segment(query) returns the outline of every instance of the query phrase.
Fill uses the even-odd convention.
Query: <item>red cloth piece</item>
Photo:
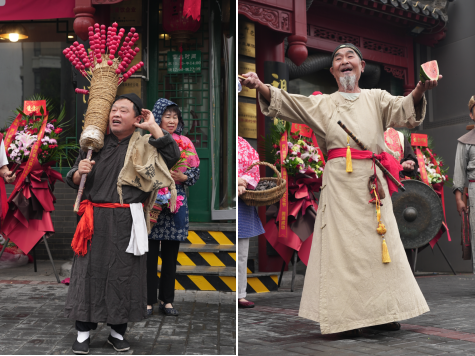
[[[183,17],[186,18],[189,16],[191,16],[193,20],[200,21],[201,5],[201,0],[186,0],[184,1],[183,12]]]
[[[80,204],[78,215],[82,217],[77,226],[71,245],[74,252],[80,256],[84,256],[87,252],[87,243],[91,240],[94,233],[94,220],[93,209],[94,207],[111,208],[128,208],[131,206],[129,204],[111,203],[94,203],[88,200],[83,200]]]
[[[375,154],[374,157],[379,160],[384,167],[391,173],[396,180],[400,182],[399,173],[402,169],[402,167],[398,161],[394,157],[388,153],[384,152],[380,154]],[[350,147],[352,159],[372,159],[373,155],[372,151],[364,151],[351,148]],[[340,157],[346,157],[347,148],[340,148],[336,149],[328,150],[328,156],[327,161],[330,161],[332,159]],[[387,181],[390,195],[398,191],[397,185],[391,180],[385,177]]]

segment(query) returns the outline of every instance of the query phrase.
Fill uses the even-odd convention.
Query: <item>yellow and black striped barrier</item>
[[[264,293],[278,290],[278,274],[262,273],[253,273],[247,275],[247,284],[246,293]]]
[[[208,244],[231,245],[236,245],[236,231],[227,231],[223,232],[219,231],[189,231],[188,237],[186,241],[192,244]]]
[[[217,291],[236,292],[236,276],[221,276],[214,274],[210,275],[204,274],[200,275],[194,274],[187,274],[177,273],[175,281],[175,290],[192,290],[213,291]],[[162,273],[158,272],[159,279]]]
[[[236,292],[236,231],[230,231],[223,232],[217,231],[189,231],[188,238],[180,244],[180,249],[177,259],[177,270],[175,278],[175,290],[181,290],[223,291],[232,292]],[[158,277],[161,278],[161,267],[162,261],[160,257],[158,259]]]

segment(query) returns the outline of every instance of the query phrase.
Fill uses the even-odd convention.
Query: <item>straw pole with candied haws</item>
[[[83,45],[76,41],[70,47],[63,50],[63,54],[82,75],[90,81],[90,90],[76,89],[76,93],[89,95],[87,111],[85,117],[84,129],[79,140],[80,147],[87,152],[87,159],[91,159],[92,151],[98,152],[104,145],[104,136],[108,125],[109,113],[117,92],[117,87],[131,76],[144,65],[143,61],[127,69],[139,51],[138,47],[133,48],[139,36],[132,27],[120,45],[126,31],[122,28],[117,32],[118,24],[114,23],[106,29],[106,26],[97,24],[88,28],[90,49],[89,54]],[[77,198],[73,211],[78,212],[86,178],[86,174],[82,174]]]

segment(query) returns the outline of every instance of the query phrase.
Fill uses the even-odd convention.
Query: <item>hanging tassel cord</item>
[[[382,263],[386,264],[391,262],[387,245],[384,236],[387,231],[384,224],[381,221],[381,203],[378,194],[378,186],[376,170],[376,166],[374,162],[375,158],[373,153],[373,164],[374,174],[373,191],[375,195],[378,226],[376,230],[378,234],[382,236]]]

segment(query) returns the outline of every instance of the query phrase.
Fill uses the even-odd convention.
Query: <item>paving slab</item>
[[[340,356],[357,355],[383,355],[387,356],[410,355],[475,355],[475,276],[471,274],[460,275],[437,275],[421,276],[416,278],[431,311],[416,318],[401,321],[402,327],[398,332],[379,331],[367,328],[363,329],[363,336],[355,338],[345,338],[340,334],[322,335],[318,323],[297,316],[302,292],[300,288],[293,292],[285,288],[275,292],[248,295],[248,299],[254,301],[257,307],[250,309],[238,309],[238,355],[272,355],[277,356],[281,354],[292,355],[336,355]]]

